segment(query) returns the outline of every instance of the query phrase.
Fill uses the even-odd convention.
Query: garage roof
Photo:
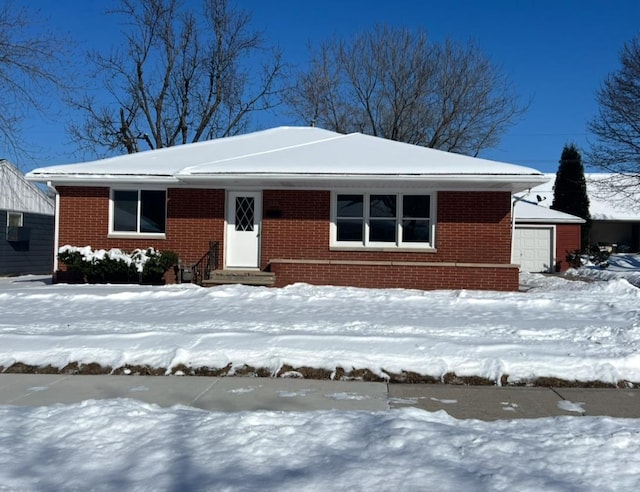
[[[637,185],[633,187],[624,186],[634,178],[608,173],[585,173],[587,192],[590,203],[589,207],[591,219],[596,220],[630,222],[640,222],[640,189]],[[549,208],[553,201],[553,188],[556,176],[555,174],[546,174],[548,181],[531,189],[529,196],[533,197],[538,196],[542,199],[541,206]]]
[[[556,224],[567,223],[580,224],[586,222],[582,218],[548,208],[526,200],[520,200],[515,203],[514,212],[516,223],[522,222],[533,223],[541,223]]]

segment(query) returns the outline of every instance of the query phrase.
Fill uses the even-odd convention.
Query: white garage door
[[[555,271],[552,267],[554,257],[552,248],[553,246],[553,228],[549,227],[516,227],[514,235],[514,257],[513,262],[520,265],[521,270],[531,272],[544,272]]]

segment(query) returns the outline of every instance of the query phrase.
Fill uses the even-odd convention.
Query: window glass
[[[364,235],[364,195],[344,194],[337,196],[336,220],[337,236],[337,241],[352,242],[357,242],[362,243]]]
[[[430,240],[430,197],[427,195],[403,195],[402,243],[428,243]]]
[[[363,195],[338,195],[337,200],[337,217],[363,217]]]
[[[361,243],[363,240],[363,219],[337,219],[337,241],[356,241]]]
[[[371,219],[369,226],[369,242],[387,242],[396,243],[396,223],[395,219],[391,220],[385,219]]]
[[[114,190],[113,195],[113,227],[114,231],[118,231],[137,232],[137,214],[138,194],[138,190]]]
[[[165,232],[166,209],[166,192],[155,190],[141,190],[141,205],[140,232],[151,233],[161,233]]]
[[[408,218],[430,218],[430,197],[427,195],[405,195],[403,198],[403,217]]]
[[[166,191],[162,190],[113,190],[113,231],[118,232],[149,233],[164,233],[166,224]]]
[[[254,231],[254,197],[236,197],[235,210],[235,231]]]
[[[370,217],[383,217],[396,218],[396,195],[370,195]]]
[[[402,241],[406,243],[416,242],[427,243],[430,241],[430,220],[404,219],[402,222]]]
[[[383,246],[429,246],[432,239],[431,198],[429,194],[364,194],[336,194],[336,212],[335,221],[337,242],[349,242],[356,246],[370,247]]]
[[[22,213],[12,212],[8,212],[8,216],[7,225],[10,227],[22,227],[23,225],[23,215]]]

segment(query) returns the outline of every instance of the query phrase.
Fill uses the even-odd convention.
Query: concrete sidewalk
[[[497,420],[519,418],[534,418],[567,415],[602,416],[640,418],[640,390],[634,389],[551,388],[535,387],[458,386],[453,385],[389,385],[389,403],[392,408],[411,406],[431,411],[444,410],[452,416],[459,419]]]
[[[0,405],[38,406],[75,403],[90,399],[131,398],[165,407],[184,405],[215,411],[271,410],[278,411],[345,410],[384,411],[394,408],[414,407],[432,411],[444,410],[455,418],[489,420],[544,417],[566,415],[579,415],[640,418],[640,390],[608,389],[503,387],[372,383],[368,382],[232,377],[121,376],[42,375],[32,374],[0,374]]]

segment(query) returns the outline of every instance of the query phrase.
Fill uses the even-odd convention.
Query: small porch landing
[[[201,281],[201,286],[210,286],[232,284],[237,284],[259,286],[273,286],[275,282],[275,274],[270,272],[266,272],[251,270],[212,270],[208,278]]]

